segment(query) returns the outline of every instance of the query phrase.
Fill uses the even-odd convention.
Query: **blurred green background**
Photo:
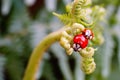
[[[56,17],[52,15],[53,10],[54,11],[60,13],[64,13],[65,11],[65,5],[72,1],[73,0],[0,0],[1,7],[0,18],[0,80],[22,80],[28,61],[32,51],[37,44],[48,34],[61,28],[63,25]],[[90,74],[91,75],[86,75],[81,71],[80,66],[80,56],[76,53],[75,53],[71,56],[67,56],[63,48],[57,43],[53,44],[48,50],[44,56],[38,72],[36,74],[36,79],[39,80],[120,80],[120,0],[93,0],[93,5],[102,5],[106,8],[106,12],[105,21],[100,23],[104,30],[104,33],[103,33],[105,40],[104,44],[100,46],[98,50],[95,54],[95,60],[97,67],[94,73]]]

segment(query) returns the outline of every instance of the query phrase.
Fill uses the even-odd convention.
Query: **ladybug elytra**
[[[73,42],[73,47],[74,51],[79,51],[84,48],[88,45],[88,40],[91,40],[93,38],[93,34],[91,30],[89,29],[84,29],[86,30],[82,31],[82,33],[75,36],[74,36],[73,40],[74,44]]]

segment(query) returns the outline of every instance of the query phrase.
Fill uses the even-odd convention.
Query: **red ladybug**
[[[73,40],[74,44],[73,42],[73,47],[74,51],[79,51],[84,48],[88,45],[88,40],[91,40],[93,38],[93,34],[91,30],[89,29],[84,29],[86,30],[82,31],[82,33],[75,36],[74,36]]]

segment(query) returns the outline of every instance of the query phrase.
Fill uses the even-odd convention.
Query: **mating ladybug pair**
[[[73,42],[73,47],[74,51],[79,51],[84,48],[88,45],[88,40],[91,40],[93,37],[93,33],[90,29],[86,29],[82,31],[82,33],[75,36],[74,35]]]

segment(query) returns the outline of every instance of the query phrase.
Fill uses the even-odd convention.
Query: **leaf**
[[[72,16],[69,14],[58,14],[54,12],[53,11],[53,15],[57,16],[64,24],[70,24],[74,22],[75,21],[73,17],[72,19]]]

